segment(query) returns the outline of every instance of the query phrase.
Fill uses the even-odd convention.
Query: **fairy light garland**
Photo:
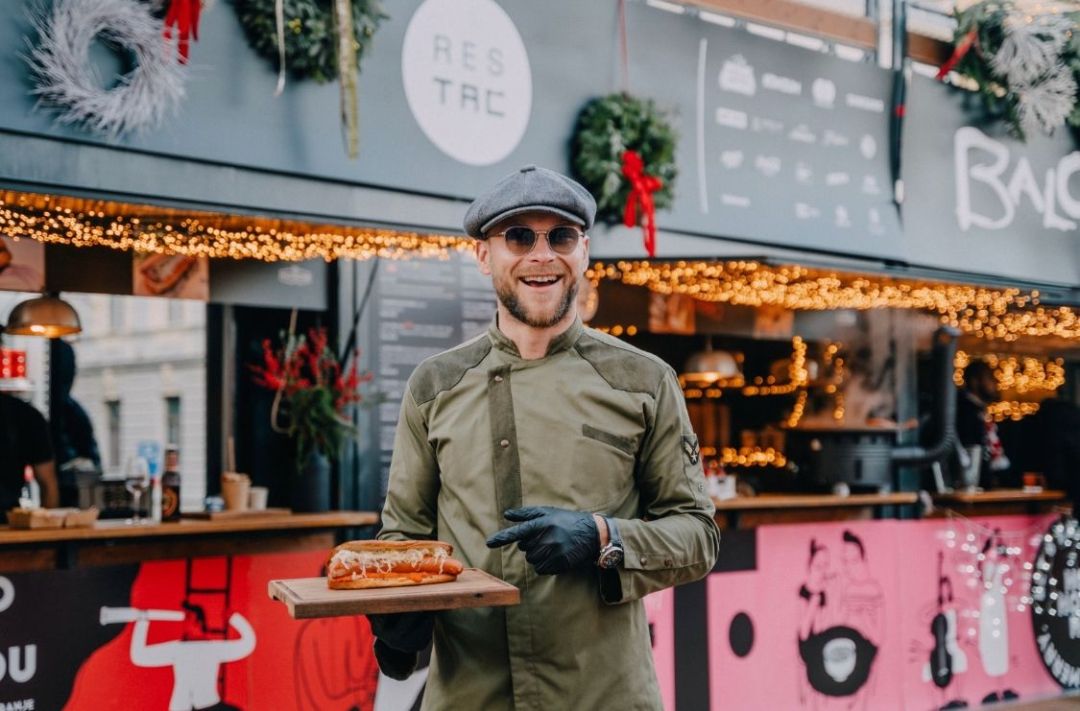
[[[750,260],[721,262],[693,261],[657,262],[628,260],[611,263],[596,262],[587,274],[596,286],[603,280],[614,280],[628,285],[641,286],[662,294],[685,294],[701,300],[754,307],[769,305],[791,310],[815,310],[895,308],[929,311],[945,323],[982,338],[1014,341],[1023,336],[1053,336],[1069,339],[1080,339],[1080,314],[1068,307],[1044,307],[1040,305],[1038,291],[1027,293],[1015,288],[998,289],[973,285],[936,283],[830,272],[795,265],[773,266]]]
[[[781,468],[786,466],[788,460],[782,452],[770,447],[756,447],[730,447],[718,448],[710,447],[701,447],[701,455],[705,457],[717,457],[721,465],[725,467],[772,467]]]
[[[464,236],[426,234],[378,228],[322,225],[313,226],[300,222],[263,218],[184,212],[166,209],[11,192],[0,192],[0,231],[14,239],[31,239],[46,243],[85,247],[100,247],[144,253],[180,254],[197,257],[251,259],[268,262],[347,258],[362,260],[374,257],[397,259],[409,257],[446,257],[453,251],[464,251],[472,248],[473,240]]]
[[[1030,356],[987,354],[980,356],[990,366],[1000,391],[1006,393],[1014,393],[1019,396],[1044,397],[1053,395],[1065,382],[1064,360],[1060,358],[1045,362]],[[1011,399],[989,404],[987,408],[988,415],[996,422],[1008,420],[1018,421],[1039,411],[1041,403]],[[953,380],[958,387],[964,387],[964,370],[972,361],[971,355],[961,349],[955,356]]]

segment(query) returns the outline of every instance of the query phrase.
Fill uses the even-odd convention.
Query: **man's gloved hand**
[[[419,652],[423,651],[431,642],[433,634],[434,616],[431,612],[408,612],[406,613],[380,614],[367,615],[375,638],[374,651],[380,670],[387,676],[398,681],[408,678],[416,668]]]
[[[516,541],[530,563],[539,574],[559,574],[596,560],[600,547],[597,526],[592,513],[571,511],[554,507],[525,507],[504,511],[504,518],[518,524],[499,531],[487,539],[486,543],[489,548],[497,548]]]
[[[432,641],[434,622],[434,615],[430,612],[405,612],[386,614],[370,614],[368,617],[374,636],[381,640],[388,646],[401,652],[417,653],[423,651]]]

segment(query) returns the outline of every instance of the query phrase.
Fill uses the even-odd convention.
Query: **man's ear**
[[[583,236],[583,248],[584,252],[583,256],[582,275],[584,275],[588,269],[590,261],[589,256],[589,244],[590,242],[589,237],[587,234]]]
[[[488,276],[492,274],[490,263],[490,250],[488,242],[484,240],[477,239],[474,246],[474,251],[481,273]]]

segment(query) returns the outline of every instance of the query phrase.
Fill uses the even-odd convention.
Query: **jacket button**
[[[664,561],[666,567],[669,568],[673,567],[673,560],[669,558]]]
[[[499,375],[495,375],[493,379],[496,383],[504,381],[503,380],[503,376]]]
[[[647,565],[648,561],[646,557],[641,555],[640,560],[640,564],[644,566],[645,565]]]
[[[510,445],[510,441],[508,439],[504,439],[499,442],[500,446],[504,447],[504,448],[509,446]]]

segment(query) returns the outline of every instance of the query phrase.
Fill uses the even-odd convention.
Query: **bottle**
[[[20,497],[20,506],[24,508],[39,508],[41,504],[40,491],[40,486],[36,480],[33,469],[31,465],[24,466],[24,482]]]
[[[168,522],[175,522],[180,520],[180,493],[181,479],[178,447],[170,445],[165,449],[164,470],[162,477],[162,520]]]
[[[162,520],[162,476],[156,472],[151,478],[151,494],[149,515],[153,523],[160,523]]]

